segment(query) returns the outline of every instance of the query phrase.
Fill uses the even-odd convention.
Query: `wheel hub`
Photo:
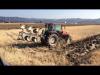
[[[53,38],[49,39],[49,42],[52,44],[54,44],[56,40],[54,39],[56,38]]]

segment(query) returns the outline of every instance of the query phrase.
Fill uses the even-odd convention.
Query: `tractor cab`
[[[62,29],[61,24],[57,24],[49,23],[45,25],[46,30],[51,31],[61,31]]]
[[[60,33],[64,35],[68,35],[66,34],[68,33],[62,30],[62,26],[63,25],[59,24],[47,23],[49,24],[45,24],[46,32],[47,33],[49,34],[50,32],[50,34],[55,33],[59,34]]]
[[[47,23],[49,24],[45,24],[46,32],[45,30],[44,36],[45,40],[49,46],[53,47],[57,47],[58,43],[62,44],[66,43],[65,44],[65,45],[71,42],[71,38],[70,35],[66,34],[68,33],[62,30],[62,25],[60,24]],[[69,41],[69,42],[68,43],[68,41]],[[61,42],[62,43],[60,43],[60,42]]]

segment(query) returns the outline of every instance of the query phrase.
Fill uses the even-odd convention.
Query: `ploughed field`
[[[64,66],[69,65],[70,62],[69,59],[67,59],[63,52],[53,51],[54,50],[49,50],[48,47],[41,45],[42,44],[35,45],[31,42],[21,41],[17,40],[18,34],[20,30],[19,27],[20,27],[20,23],[18,28],[17,23],[16,24],[16,25],[12,23],[13,24],[5,24],[5,22],[3,26],[3,24],[0,24],[1,25],[0,28],[0,56],[4,62],[10,65],[66,65]],[[81,40],[90,36],[97,35],[95,34],[100,34],[100,25],[79,25],[81,26],[77,25],[79,26],[65,26],[63,29],[63,30],[68,32],[71,36],[74,42],[75,41]],[[84,64],[87,65],[100,65],[100,49],[98,49],[96,50],[91,53],[90,52],[90,57],[87,59],[91,61],[91,64]],[[6,28],[9,27],[8,29]],[[16,27],[13,27],[14,26]]]

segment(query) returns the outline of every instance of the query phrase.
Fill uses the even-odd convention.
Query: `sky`
[[[70,18],[76,18],[91,19],[95,19],[100,18],[100,9],[97,10],[97,9],[92,10],[94,9],[89,10],[91,9],[0,9],[0,16],[11,17],[17,17],[32,18],[42,18],[51,19],[55,19]]]

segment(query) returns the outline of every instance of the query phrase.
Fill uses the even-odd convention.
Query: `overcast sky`
[[[51,9],[53,10],[47,9],[32,9],[34,10],[30,9],[18,9],[20,10],[16,9],[18,10],[11,9],[13,10],[7,9],[1,10],[0,8],[0,16],[13,17],[18,17],[33,18],[43,18],[54,19],[69,18],[80,18],[89,19],[93,19],[100,18],[100,10],[94,9],[95,10],[91,9],[93,10],[85,9],[87,10],[79,9]]]

